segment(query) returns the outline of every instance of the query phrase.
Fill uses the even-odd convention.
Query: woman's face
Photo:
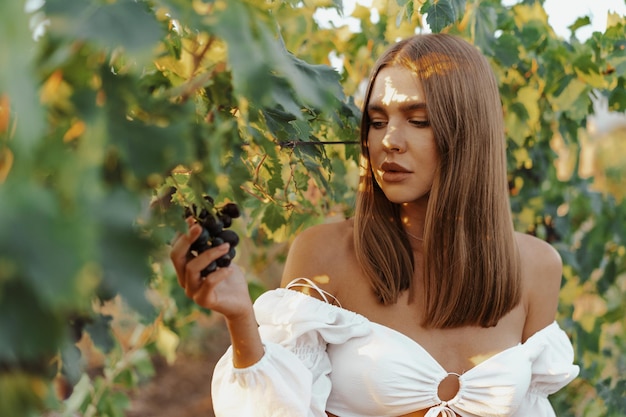
[[[433,132],[430,125],[425,97],[421,83],[408,69],[400,66],[390,66],[382,69],[378,74],[373,84],[370,98],[366,110],[369,118],[368,137],[370,163],[376,181],[388,199],[395,203],[412,203],[420,200],[427,201],[439,161],[439,157],[435,144]]]

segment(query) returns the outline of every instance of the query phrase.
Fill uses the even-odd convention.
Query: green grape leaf
[[[470,31],[473,35],[473,43],[477,46],[487,55],[494,55],[494,49],[493,45],[496,43],[494,33],[497,27],[497,23],[498,15],[493,5],[489,2],[479,2],[474,12]]]
[[[68,38],[93,41],[104,47],[113,49],[122,47],[136,57],[142,53],[147,59],[150,52],[165,34],[163,28],[149,12],[145,2],[126,0],[99,3],[78,1],[54,0],[46,0],[44,10],[49,20],[49,30],[53,32],[67,36]]]
[[[69,341],[61,347],[61,357],[62,365],[61,372],[64,377],[67,378],[68,382],[73,386],[78,383],[82,375],[83,371],[81,364],[81,353],[77,346]]]
[[[260,283],[255,281],[249,281],[248,283],[248,287],[251,298],[254,301],[261,295],[267,291],[266,287]]]
[[[339,83],[339,74],[327,65],[311,65],[289,53],[282,42],[266,22],[270,18],[238,0],[228,1],[228,6],[215,15],[211,21],[211,28],[230,45],[238,45],[238,48],[229,48],[229,62],[233,76],[233,85],[240,94],[250,98],[253,104],[259,107],[274,107],[279,103],[285,110],[300,118],[299,112],[295,111],[295,97],[317,108],[323,108],[333,103],[337,98],[342,99],[343,93]]]
[[[268,204],[265,208],[263,213],[262,222],[269,230],[273,232],[277,230],[285,224],[284,212],[283,208],[274,204]]]
[[[147,319],[154,316],[155,312],[154,308],[148,301],[145,293],[147,284],[152,274],[148,259],[148,255],[155,249],[155,243],[140,234],[140,231],[135,224],[136,219],[139,213],[139,198],[123,189],[112,190],[112,191],[101,204],[97,213],[100,220],[100,258],[104,282],[107,288],[121,295],[131,308],[140,313]]]
[[[618,88],[612,90],[609,95],[608,104],[610,110],[616,112],[622,112],[626,111],[626,78],[620,77],[618,84]]]
[[[48,190],[32,184],[22,183],[0,188],[0,236],[11,236],[10,240],[0,241],[0,255],[16,260],[25,280],[36,294],[36,303],[60,308],[75,304],[77,299],[83,299],[85,295],[77,285],[80,272],[94,247],[87,242],[90,235],[89,227],[82,226],[79,221],[80,213],[69,213],[62,211],[55,196]]]
[[[465,0],[428,0],[420,7],[420,13],[426,15],[426,21],[433,32],[436,33],[440,32],[446,27],[459,20],[462,16],[465,9]]]
[[[15,139],[13,143],[13,150],[18,158],[28,159],[33,153],[34,148],[41,142],[43,132],[47,129],[45,111],[40,102],[39,91],[40,83],[35,81],[35,75],[38,71],[37,66],[32,63],[36,58],[38,44],[34,39],[30,24],[36,21],[33,16],[24,13],[25,2],[1,1],[0,6],[0,39],[9,40],[4,42],[0,51],[0,98],[6,94],[11,100],[11,109],[18,115],[27,115],[28,123],[16,123]],[[0,131],[0,139],[4,133]],[[5,114],[7,109],[3,109]]]
[[[98,348],[103,352],[106,353],[110,352],[115,346],[115,341],[111,329],[112,316],[99,314],[93,317],[95,318],[92,322],[85,325],[85,330]]]
[[[21,276],[14,280],[2,283],[2,294],[0,298],[0,343],[0,361],[8,363],[19,363],[23,360],[27,361],[43,357],[49,357],[56,351],[56,347],[63,338],[64,325],[50,305],[41,301],[34,291]]]
[[[589,16],[584,16],[582,17],[578,17],[575,22],[567,27],[571,32],[573,37],[575,33],[575,32],[582,27],[586,26],[591,25],[591,20]]]
[[[516,36],[510,33],[504,33],[499,37],[497,38],[493,44],[493,50],[494,58],[498,60],[504,67],[509,67],[517,63],[519,59],[520,47],[520,43]],[[478,44],[481,46],[485,43],[481,40]]]

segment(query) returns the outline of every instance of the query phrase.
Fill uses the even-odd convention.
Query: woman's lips
[[[401,165],[394,162],[385,162],[381,165],[380,170],[382,173],[381,178],[386,182],[399,182],[407,179],[411,174],[413,172],[406,168]]]

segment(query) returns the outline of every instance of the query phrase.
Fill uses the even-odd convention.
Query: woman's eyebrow
[[[400,104],[399,109],[403,112],[408,112],[418,110],[426,110],[427,108],[426,103],[417,101],[409,102]],[[367,107],[367,112],[379,112],[383,113],[386,112],[385,107],[377,103],[370,103]]]
[[[385,113],[385,110],[383,106],[379,104],[375,103],[369,103],[367,106],[367,112],[376,112]]]
[[[426,103],[422,102],[420,102],[414,101],[416,102],[412,102],[402,103],[399,107],[402,112],[408,112],[418,110],[426,110],[427,108]]]

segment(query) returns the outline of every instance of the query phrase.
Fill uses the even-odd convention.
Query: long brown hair
[[[388,200],[374,179],[369,162],[368,139],[369,121],[366,109],[374,80],[383,67],[397,65],[410,69],[421,82],[425,94],[428,113],[440,159],[430,194],[424,228],[424,267],[423,272],[424,292],[418,295],[424,308],[423,325],[438,328],[448,328],[468,325],[493,326],[521,300],[521,272],[510,209],[506,167],[506,148],[502,109],[497,82],[486,58],[472,45],[457,37],[444,34],[415,35],[393,45],[379,58],[372,72],[364,101],[360,137],[364,168],[360,181],[355,214],[354,241],[358,259],[378,298],[384,304],[395,303],[402,292],[408,289],[413,297],[412,278],[415,272],[415,263],[412,250],[400,218],[400,206]]]

